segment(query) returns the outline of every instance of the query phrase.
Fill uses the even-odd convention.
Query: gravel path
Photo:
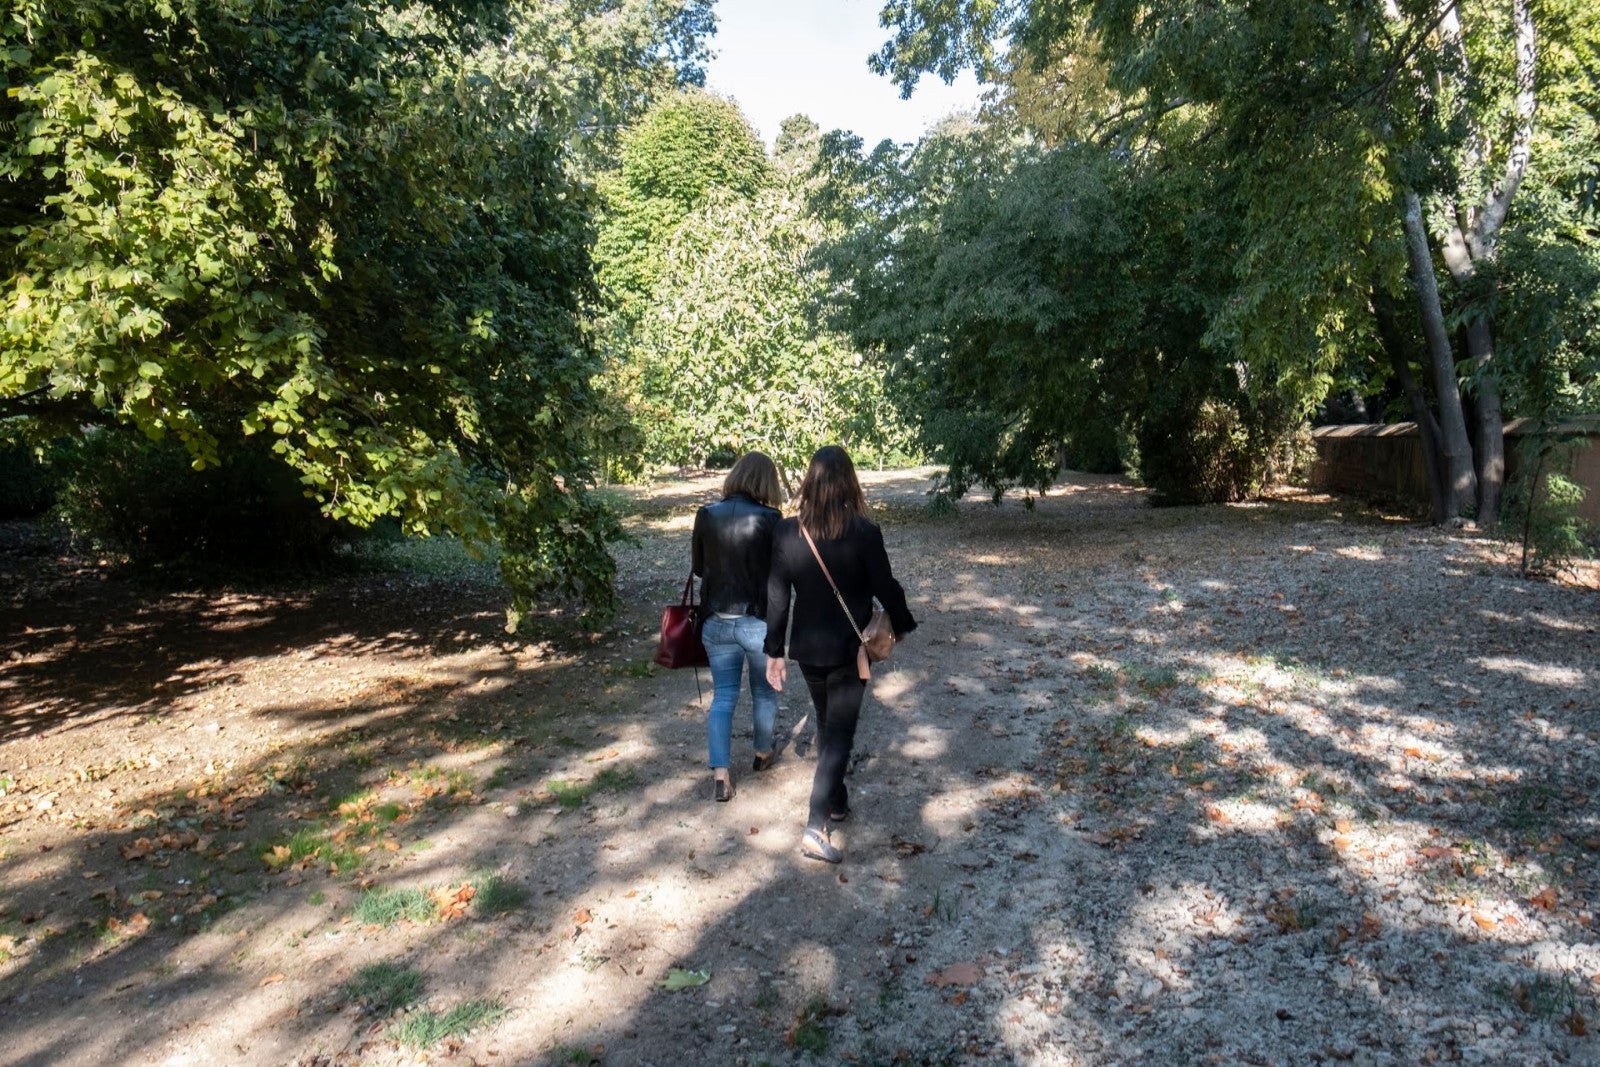
[[[921,510],[925,471],[870,477],[892,557],[923,625],[876,681],[858,741],[842,868],[805,862],[796,851],[812,767],[799,692],[782,702],[780,762],[712,805],[694,676],[649,669],[655,614],[682,581],[691,512],[714,478],[638,492],[619,584],[631,607],[616,631],[579,646],[505,640],[483,593],[350,589],[315,598],[241,593],[228,618],[262,614],[256,628],[220,628],[216,595],[141,630],[142,592],[97,607],[124,613],[122,637],[82,652],[160,666],[169,690],[76,678],[42,621],[30,637],[11,627],[47,601],[15,599],[3,622],[0,768],[15,784],[0,800],[0,995],[6,1064],[679,1063],[685,1055],[732,1064],[1599,1064],[1600,909],[1600,595],[1591,587],[1515,579],[1490,544],[1306,496],[1209,509],[1148,509],[1138,489],[1081,475],[1029,506],[965,501],[945,519]],[[174,919],[136,938],[108,934],[100,888],[162,884],[127,844],[175,824],[143,760],[162,757],[232,788],[272,771],[287,788],[261,794],[234,879],[235,907],[194,929]],[[260,863],[255,850],[298,819],[325,818],[352,784],[417,812],[354,873]],[[499,1020],[418,1051],[348,990],[360,967],[387,961],[417,969],[427,984],[414,1014],[480,996],[503,1006]],[[484,885],[484,871],[516,890],[505,912],[385,926],[350,918],[368,889]],[[113,748],[126,764],[75,786],[67,770]],[[223,864],[226,833],[200,822],[194,853]],[[153,830],[88,814],[95,805],[166,819]],[[735,765],[748,767],[749,708],[740,705]],[[40,938],[90,918],[97,936]],[[167,651],[202,632],[209,642],[191,655]],[[666,988],[675,968],[704,984]]]

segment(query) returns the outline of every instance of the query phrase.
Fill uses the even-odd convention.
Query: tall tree
[[[1480,521],[1493,521],[1501,476],[1499,390],[1493,323],[1495,246],[1535,154],[1539,89],[1534,74],[1546,57],[1592,35],[1579,6],[1567,0],[1390,0],[1380,10],[1328,0],[1197,3],[1187,0],[1014,0],[893,0],[882,15],[895,34],[875,61],[909,88],[925,70],[948,76],[964,64],[996,72],[996,40],[1008,40],[1011,52],[1043,63],[1088,34],[1109,63],[1110,83],[1144,113],[1201,108],[1212,128],[1213,164],[1231,169],[1248,226],[1237,267],[1239,282],[1212,327],[1215,341],[1231,340],[1250,363],[1294,374],[1324,374],[1337,352],[1371,330],[1355,322],[1370,315],[1366,280],[1377,274],[1396,295],[1410,295],[1425,330],[1439,419],[1448,512],[1469,506],[1476,485]],[[1449,334],[1461,322],[1479,425],[1476,474],[1456,382],[1461,373]],[[1395,256],[1404,254],[1413,284],[1399,287]],[[1311,354],[1296,361],[1291,346]]]
[[[606,543],[617,527],[583,491],[589,474],[581,428],[596,360],[587,337],[591,197],[568,166],[576,104],[543,76],[571,59],[528,53],[534,25],[555,8],[489,0],[242,3],[20,0],[0,30],[1,124],[10,134],[0,146],[0,273],[5,342],[0,349],[0,425],[7,433],[75,433],[86,424],[181,441],[199,468],[217,463],[248,436],[265,437],[329,515],[361,525],[391,514],[412,532],[452,531],[475,543],[498,541],[517,604],[551,587],[606,605],[612,596]],[[705,4],[677,4],[685,55],[692,60]],[[616,4],[584,4],[593,18]]]

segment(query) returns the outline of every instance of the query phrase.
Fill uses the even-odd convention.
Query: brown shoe
[[[734,796],[736,791],[730,775],[729,779],[714,778],[713,799],[718,802],[729,802]]]

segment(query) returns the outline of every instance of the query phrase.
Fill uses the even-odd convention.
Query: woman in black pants
[[[782,520],[774,531],[767,599],[767,676],[774,689],[782,690],[786,679],[784,639],[788,631],[792,588],[794,595],[793,626],[787,654],[798,662],[815,706],[818,756],[801,854],[836,864],[844,855],[830,840],[829,823],[842,821],[851,814],[844,780],[867,682],[858,672],[859,631],[870,622],[874,598],[884,607],[897,640],[917,628],[900,585],[894,578],[879,527],[867,518],[865,501],[850,456],[839,446],[826,446],[815,454],[798,491],[798,516]]]

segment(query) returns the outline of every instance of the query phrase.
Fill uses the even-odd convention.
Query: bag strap
[[[691,572],[687,578],[681,600],[681,606],[691,607],[695,606],[693,598],[693,592],[694,574]]]
[[[814,557],[818,563],[851,627],[861,643],[865,646],[865,640],[850,611],[809,533],[803,524],[796,522]]]

